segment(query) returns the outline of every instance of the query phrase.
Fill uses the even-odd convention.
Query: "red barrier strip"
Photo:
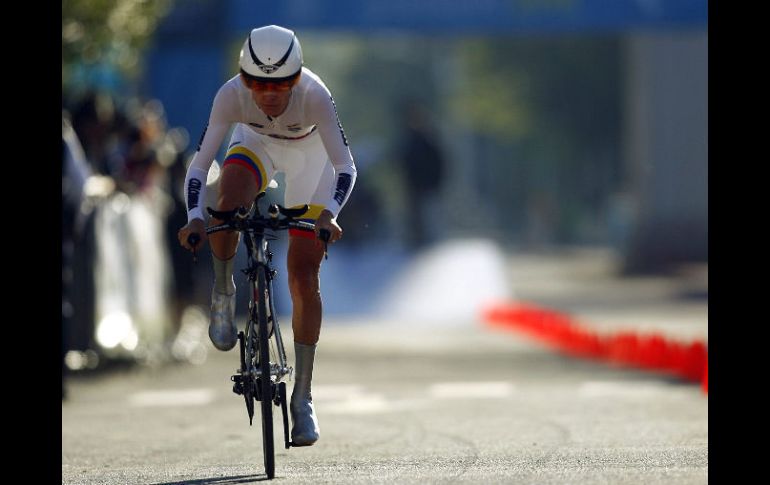
[[[708,355],[706,343],[699,340],[687,344],[670,340],[657,333],[642,335],[632,332],[620,332],[610,335],[600,335],[577,324],[569,315],[527,303],[518,302],[492,305],[482,311],[483,320],[489,327],[520,331],[545,343],[556,350],[571,356],[605,361],[615,364],[640,368],[651,371],[661,372],[701,384],[704,393],[708,394]]]

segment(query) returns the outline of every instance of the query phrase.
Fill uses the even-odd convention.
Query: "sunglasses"
[[[259,80],[253,77],[245,75],[241,72],[241,78],[244,83],[249,89],[257,91],[288,91],[297,83],[299,76],[290,79],[286,79],[278,81],[267,81]]]

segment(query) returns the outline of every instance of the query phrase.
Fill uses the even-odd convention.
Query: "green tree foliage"
[[[620,39],[616,36],[588,36],[582,35],[469,39],[462,43],[459,52],[462,68],[457,90],[449,103],[454,119],[476,134],[487,148],[485,156],[494,175],[489,177],[493,184],[492,193],[498,194],[514,225],[527,225],[536,212],[548,213],[556,239],[562,241],[580,240],[580,226],[597,223],[609,195],[616,187],[620,175],[621,97],[622,75]]]
[[[453,112],[470,127],[490,134],[504,141],[538,138],[543,140],[566,139],[572,154],[577,145],[587,145],[594,141],[606,138],[609,130],[614,130],[618,123],[619,69],[618,63],[619,45],[616,37],[583,37],[570,38],[562,37],[490,39],[470,40],[462,44],[461,53],[466,74],[453,105]]]
[[[160,21],[168,12],[174,0],[62,0],[62,83],[65,90],[69,87],[74,71],[77,67],[91,67],[99,65],[110,65],[118,69],[120,73],[129,78],[134,78],[139,74],[141,51],[148,41]]]

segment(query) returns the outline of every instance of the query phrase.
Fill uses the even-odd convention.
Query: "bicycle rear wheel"
[[[269,480],[274,478],[275,471],[274,448],[273,415],[273,399],[274,387],[270,374],[270,360],[267,313],[267,285],[264,267],[260,266],[257,272],[254,300],[257,304],[258,318],[258,328],[257,332],[258,340],[260,377],[258,380],[260,386],[264,464],[265,472]]]

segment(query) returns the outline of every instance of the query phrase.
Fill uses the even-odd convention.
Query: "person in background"
[[[426,220],[424,216],[428,203],[435,197],[443,182],[445,161],[430,123],[428,114],[421,104],[413,100],[408,100],[403,103],[402,112],[404,117],[402,137],[397,156],[404,183],[406,203],[407,244],[414,250],[426,244],[429,240],[425,225]]]

